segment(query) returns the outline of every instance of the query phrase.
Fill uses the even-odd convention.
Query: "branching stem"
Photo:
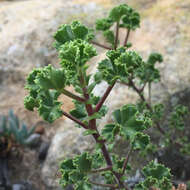
[[[86,125],[82,122],[76,118],[66,112],[62,111],[63,115],[70,119],[71,120],[75,122],[81,126],[86,129],[88,129],[88,126]]]
[[[124,48],[127,44],[129,37],[130,33],[130,29],[128,29],[127,32],[124,42],[123,46],[124,44]]]
[[[110,86],[108,86],[108,87],[104,94],[96,106],[95,111],[98,112],[102,106],[108,96],[113,88],[116,82],[115,82]]]
[[[110,50],[113,48],[107,46],[94,41],[91,41],[91,43],[102,48]]]
[[[85,99],[74,94],[70,92],[65,89],[62,89],[60,92],[69,97],[80,102],[85,102]]]
[[[104,171],[112,170],[112,166],[106,166],[108,167],[96,169],[91,171],[91,173],[98,173]]]
[[[126,157],[126,158],[123,165],[122,176],[124,175],[126,169],[129,159],[129,158],[131,154],[133,149],[133,145],[131,145]]]
[[[116,24],[116,32],[115,39],[114,48],[116,51],[117,48],[119,35],[119,20]]]

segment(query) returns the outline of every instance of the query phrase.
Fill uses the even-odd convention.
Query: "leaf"
[[[84,137],[85,136],[95,134],[98,132],[95,130],[88,129],[89,130],[85,130],[85,132],[83,132]]]
[[[54,35],[55,41],[56,39],[55,48],[56,46],[58,50],[60,46],[67,42],[69,42],[77,39],[86,40],[88,41],[89,40],[93,38],[94,36],[92,32],[93,31],[87,28],[87,27],[83,25],[78,21],[73,21],[70,25],[68,24],[64,24],[60,26]]]
[[[123,16],[127,14],[129,9],[129,8],[127,4],[123,4],[115,7],[110,11],[109,18],[115,22],[118,22],[121,18]]]
[[[114,32],[110,30],[107,30],[103,32],[104,38],[105,36],[106,41],[112,45],[113,48],[115,41],[115,39]],[[119,44],[119,41],[118,42]]]
[[[58,118],[62,116],[63,114],[61,110],[62,103],[60,103],[57,99],[60,94],[55,91],[51,90],[53,91],[45,91],[40,94],[40,101],[39,99],[40,105],[38,109],[39,114],[43,117],[43,119],[51,123],[57,119]]]
[[[60,167],[60,169],[64,171],[67,170],[72,170],[76,169],[76,167],[73,162],[73,159],[65,159],[65,160],[61,162]]]
[[[143,119],[139,119],[139,117],[137,117],[138,113],[137,108],[133,105],[129,105],[131,104],[127,105],[126,105],[121,108],[119,112],[119,110],[116,110],[114,113],[115,120],[121,127],[120,126],[120,131],[121,135],[123,135],[126,139],[130,139],[133,140],[137,132],[142,132],[146,127]]]
[[[109,142],[113,141],[115,137],[118,133],[120,129],[120,126],[119,125],[111,124],[107,124],[107,126],[106,124],[102,130],[102,134]]]
[[[100,19],[96,20],[96,30],[107,31],[105,30],[111,29],[109,28],[113,25],[113,21],[111,19],[107,18],[102,18],[104,19]]]
[[[137,185],[135,186],[135,190],[145,190],[150,188],[153,187],[164,190],[171,190],[172,186],[171,179],[171,175],[170,170],[163,165],[156,163],[152,161],[148,165],[144,167],[142,172],[145,177],[145,180]]]
[[[147,166],[143,168],[143,171],[142,171],[145,177],[146,177],[150,176],[159,180],[160,180],[164,177],[169,178],[167,179],[171,179],[171,175],[170,170],[163,165],[161,164],[156,163],[152,161],[147,165]]]
[[[122,47],[115,50],[112,50],[108,51],[106,55],[107,55],[108,59],[105,59],[99,63],[98,68],[99,73],[101,73],[101,75],[99,74],[102,78],[104,80],[108,82],[108,84],[112,84],[115,80],[119,80],[119,81],[127,83],[130,77],[130,81],[132,79],[139,74],[139,76],[141,71],[142,73],[145,64],[139,54],[138,54],[134,51],[127,51],[126,53],[126,49]]]
[[[43,68],[37,75],[35,79],[35,83],[41,87],[39,88],[42,88],[46,90],[51,89],[61,90],[62,89],[65,87],[66,81],[65,73],[64,73],[63,69],[54,69],[52,65],[48,65],[48,66]]]
[[[74,100],[75,107],[76,108],[72,110],[71,109],[70,114],[78,119],[80,119],[82,121],[86,119],[87,115],[87,114],[84,104],[79,103],[81,102],[75,101]]]
[[[74,163],[74,165],[81,171],[79,172],[85,173],[90,171],[91,169],[92,164],[92,160],[86,151],[85,153],[84,153],[81,155],[75,158]]]
[[[134,10],[135,9],[129,8],[128,11],[122,19],[122,24],[120,24],[120,27],[123,27],[128,29],[135,30],[135,29],[140,27],[140,17],[139,13]]]
[[[142,150],[146,149],[147,145],[149,145],[150,141],[150,137],[147,135],[139,132],[135,135],[134,140],[134,145],[133,146],[135,150]]]
[[[68,42],[60,46],[59,52],[59,56],[61,59],[61,64],[62,68],[68,72],[69,71],[74,71],[76,75],[77,71],[78,67],[83,65],[89,60],[96,55],[96,49],[90,44],[85,41],[81,40],[78,40],[80,39],[69,42]]]

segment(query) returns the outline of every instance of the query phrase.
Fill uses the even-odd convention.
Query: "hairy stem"
[[[127,32],[124,42],[124,44],[122,45],[126,46],[129,38],[130,33],[130,29],[128,29]]]
[[[88,126],[86,125],[82,122],[76,118],[66,112],[62,111],[63,115],[67,117],[68,118],[81,126],[86,129],[88,129]]]
[[[117,48],[119,35],[119,20],[116,24],[116,32],[115,39],[114,48],[116,51]]]
[[[124,174],[129,160],[129,158],[131,154],[133,149],[133,145],[132,144],[128,152],[125,160],[123,166],[122,173],[122,177]]]
[[[62,89],[60,92],[69,97],[80,102],[84,102],[85,100],[85,99],[74,94],[70,92],[65,89]]]
[[[91,41],[91,43],[97,46],[101,47],[105,49],[111,50],[112,48],[107,46],[94,41]]]
[[[151,83],[149,81],[148,86],[148,100],[150,107],[151,105]]]
[[[112,161],[110,157],[110,155],[107,149],[104,141],[99,140],[100,135],[96,125],[96,119],[92,119],[89,121],[88,128],[91,129],[96,130],[97,133],[92,135],[94,138],[96,142],[101,144],[101,150],[106,162],[108,167],[113,166]],[[84,77],[81,75],[80,79],[84,97],[87,103],[91,95],[88,94],[88,90],[85,85]],[[92,116],[90,115],[94,114],[95,110],[93,110],[93,108],[91,104],[86,103],[85,105],[88,116]],[[120,175],[117,173],[113,171],[112,172],[113,174],[116,178],[118,182],[118,185],[123,188],[125,187],[123,183],[120,179]],[[106,98],[109,94],[110,93],[108,93],[105,98],[103,102],[100,104],[102,105]],[[113,87],[108,91],[110,92]],[[127,187],[126,190],[128,190]]]
[[[91,171],[91,173],[98,173],[104,171],[112,170],[112,166],[106,166],[108,167],[96,169]]]
[[[95,111],[98,112],[102,106],[108,96],[113,88],[116,82],[115,82],[110,86],[108,86],[108,87],[104,94],[96,106]]]

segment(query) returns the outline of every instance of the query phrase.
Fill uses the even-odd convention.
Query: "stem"
[[[74,94],[64,89],[63,88],[60,92],[69,97],[78,101],[83,102],[85,101],[85,99]]]
[[[116,183],[116,185],[110,184],[103,184],[99,183],[89,180],[88,179],[89,182],[95,185],[104,187],[108,187],[113,189],[117,189],[118,187]]]
[[[83,128],[88,129],[88,126],[83,123],[79,120],[66,112],[62,111],[63,115],[70,119],[76,123],[82,126]]]
[[[105,49],[111,50],[112,48],[107,46],[94,41],[91,41],[92,44],[96,45]]]
[[[104,171],[112,170],[112,166],[107,166],[107,167],[93,170],[92,169],[91,173],[96,173]]]
[[[118,43],[119,31],[119,20],[116,25],[116,34],[114,48],[116,51]]]
[[[100,135],[96,125],[96,119],[92,119],[89,121],[88,128],[88,129],[92,129],[97,131],[97,133],[92,135],[96,141],[96,143],[100,143],[102,146],[101,145],[101,150],[108,167],[112,166],[113,165],[109,153],[107,149],[104,141],[100,141],[99,139]],[[90,97],[90,95],[88,93],[88,89],[86,87],[85,81],[83,76],[81,72],[81,75],[80,80],[83,92],[83,93],[85,100],[86,103],[85,104],[86,110],[88,114],[88,116],[92,116],[90,115],[94,114],[95,110],[94,111],[92,105],[87,103]],[[113,175],[117,178],[118,182],[118,185],[123,188],[125,187],[123,183],[120,179],[120,178],[119,174],[113,171],[112,170]],[[113,87],[109,90],[109,91],[107,95],[104,95],[107,97],[109,93]],[[104,101],[102,101],[101,106],[105,100],[104,98]],[[115,82],[114,84],[111,86],[114,86]],[[124,189],[128,190],[127,188]]]
[[[109,152],[108,152],[106,147],[104,143],[105,142],[99,142],[98,138],[101,136],[98,134],[93,134],[93,136],[96,141],[96,143],[101,143],[102,144],[101,151],[102,149],[102,153],[105,159],[108,166],[109,168],[111,165],[111,168],[113,164],[112,163],[111,159],[109,155]]]
[[[129,28],[127,31],[127,32],[124,42],[123,46],[126,46],[129,38],[130,30]]]
[[[150,107],[151,105],[151,83],[149,81],[148,86],[148,100]]]
[[[95,111],[98,112],[102,106],[108,96],[113,88],[116,82],[116,81],[110,86],[108,86],[108,87],[104,94],[96,106]]]
[[[127,166],[129,159],[130,156],[133,149],[133,148],[132,144],[129,150],[123,165],[122,176],[123,176]]]

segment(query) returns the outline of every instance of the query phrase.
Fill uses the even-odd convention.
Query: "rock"
[[[35,133],[31,135],[26,139],[25,143],[31,147],[34,148],[38,146],[39,146],[39,145],[41,141],[41,135],[36,133]]]
[[[50,144],[51,143],[46,142],[42,142],[39,149],[38,154],[38,158],[40,161],[44,161],[47,155]]]
[[[32,125],[40,119],[37,114],[26,111],[23,104],[23,100],[26,93],[24,88],[26,76],[36,67],[41,67],[50,64],[54,64],[58,62],[57,54],[52,45],[53,41],[53,34],[61,24],[70,23],[76,19],[91,27],[94,23],[96,18],[102,17],[107,9],[106,5],[94,2],[83,2],[79,0],[77,3],[72,0],[64,0],[66,1],[59,0],[53,1],[49,0],[45,1],[41,0],[33,0],[31,1],[20,1],[13,3],[9,2],[3,3],[0,2],[0,42],[1,46],[0,53],[0,99],[5,100],[0,102],[0,107],[3,107],[3,112],[6,113],[11,107],[27,123]],[[65,108],[69,107],[72,104],[70,103],[65,104]]]
[[[14,184],[12,188],[12,190],[25,190],[25,189],[24,185],[20,184]]]
[[[9,188],[11,185],[9,177],[10,177],[9,174],[8,162],[7,158],[1,157],[0,158],[0,187],[2,187]]]
[[[131,190],[132,189],[136,186],[134,185],[136,185],[144,180],[144,178],[142,174],[139,170],[137,170],[135,176],[129,177],[125,182]]]
[[[13,190],[35,190],[33,186],[32,186],[30,182],[26,181],[23,181],[17,184],[13,184],[12,189]]]
[[[93,139],[87,136],[85,137],[84,138],[82,134],[83,130],[74,126],[75,124],[71,121],[66,119],[64,123],[62,123],[63,126],[58,130],[56,134],[52,140],[51,145],[49,149],[48,154],[42,169],[42,176],[43,180],[49,188],[55,189],[56,190],[60,188],[58,184],[58,180],[56,176],[57,170],[58,172],[60,162],[65,158],[69,156],[70,157],[74,156],[75,154],[79,154],[86,150],[90,150],[94,144]]]

